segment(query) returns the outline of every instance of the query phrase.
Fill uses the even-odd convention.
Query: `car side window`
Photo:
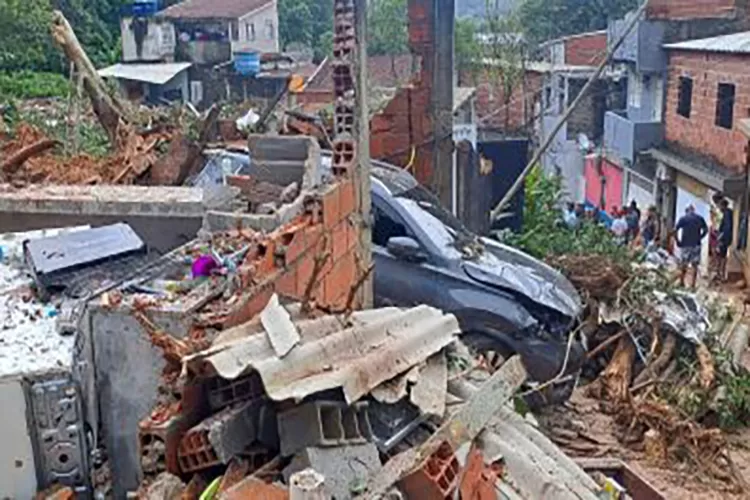
[[[374,220],[374,226],[372,232],[372,240],[373,244],[383,247],[387,247],[388,240],[393,237],[404,237],[410,235],[402,219],[388,207],[385,204],[379,197],[374,196],[372,202],[372,208]]]

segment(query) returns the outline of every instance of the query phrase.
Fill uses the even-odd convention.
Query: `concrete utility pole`
[[[369,113],[367,99],[367,0],[334,0],[334,31],[333,72],[335,103],[333,149],[333,170],[336,175],[352,178],[356,192],[359,238],[357,249],[357,279],[362,281],[358,302],[365,308],[372,307],[373,297],[371,273],[371,227],[370,162],[369,137]]]
[[[454,65],[455,0],[433,0],[434,10],[434,31],[433,35],[434,47],[432,54],[433,60],[432,67],[432,100],[431,104],[433,117],[433,163],[432,167],[433,183],[433,191],[437,192],[441,200],[445,203],[452,199],[450,190],[444,189],[452,185],[453,157],[453,139]],[[445,180],[451,178],[451,183]]]

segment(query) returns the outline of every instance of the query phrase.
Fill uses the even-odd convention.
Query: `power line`
[[[645,0],[629,21],[626,27],[620,35],[616,42],[609,50],[607,56],[598,66],[594,74],[588,80],[576,98],[567,108],[564,114],[558,121],[552,132],[548,136],[506,194],[497,206],[489,213],[492,220],[497,218],[516,193],[523,183],[526,177],[540,160],[550,146],[565,123],[596,81],[600,78],[605,68],[611,61],[614,54],[620,47],[626,38],[634,28],[641,18],[648,6],[649,0]]]

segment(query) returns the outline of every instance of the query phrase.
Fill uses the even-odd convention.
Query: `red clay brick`
[[[236,485],[222,495],[220,500],[245,500],[249,499],[270,500],[288,500],[290,496],[288,491],[272,484],[267,484],[256,478],[252,477],[248,477],[240,483]]]
[[[607,43],[607,33],[592,32],[569,37],[564,40],[565,54],[565,63],[571,65],[595,66],[599,64],[606,55]]]
[[[281,295],[292,298],[296,298],[300,295],[297,286],[297,278],[296,267],[293,266],[285,272],[284,271],[276,283],[277,292]]]
[[[732,14],[736,8],[743,8],[738,0],[709,0],[697,1],[675,0],[651,0],[647,9],[647,17],[651,19],[687,19],[710,18],[722,18]]]
[[[355,194],[355,190],[353,182],[350,178],[346,180],[342,180],[339,184],[339,208],[341,217],[345,218],[350,214],[355,211],[356,205]]]
[[[333,185],[322,195],[323,215],[323,222],[326,228],[332,228],[338,223],[341,218],[341,214],[339,206],[340,204],[338,185]]]
[[[460,466],[454,452],[448,444],[444,443],[438,450],[425,461],[421,468],[401,481],[400,485],[403,491],[409,498],[442,499],[453,498],[454,493],[458,486]]]
[[[271,297],[275,291],[275,280],[272,283],[260,286],[241,299],[241,305],[233,310],[224,322],[224,328],[230,328],[245,323],[251,320],[261,312],[266,306]]]
[[[706,54],[677,51],[671,51],[670,56],[670,66],[668,74],[665,119],[666,140],[709,156],[723,165],[740,173],[743,171],[745,159],[744,148],[747,141],[737,128],[738,120],[748,117],[748,106],[750,106],[750,86],[743,84],[743,80],[750,77],[750,58],[739,55],[727,54],[709,54],[708,61]],[[715,126],[717,91],[719,83],[735,83],[734,127],[730,130]],[[681,76],[693,77],[693,89],[691,115],[688,120],[677,113],[679,86],[679,80]]]
[[[326,278],[326,292],[328,301],[327,306],[336,310],[343,309],[346,305],[346,301],[351,288],[356,283],[357,277],[356,260],[354,254],[354,250],[350,252],[335,262],[333,268],[330,273]]]

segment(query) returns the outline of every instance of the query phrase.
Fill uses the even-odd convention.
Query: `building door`
[[[692,204],[696,208],[696,213],[702,216],[708,225],[711,219],[710,205],[707,201],[678,186],[677,191],[676,211],[675,218],[677,222],[684,215],[688,206]],[[708,274],[709,254],[709,239],[707,236],[703,241],[702,247],[701,272],[704,276]]]

